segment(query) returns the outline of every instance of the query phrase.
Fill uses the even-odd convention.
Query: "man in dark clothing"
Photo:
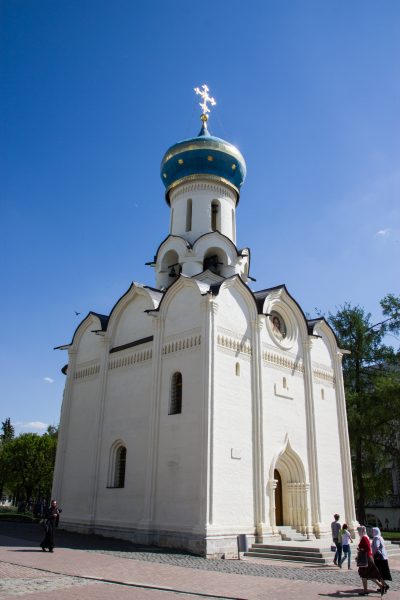
[[[44,517],[45,523],[45,536],[40,545],[43,551],[45,551],[47,547],[51,553],[54,551],[54,539],[55,529],[58,525],[59,521],[59,516],[61,511],[58,507],[56,500],[52,500],[50,506],[46,509]]]
[[[334,520],[331,524],[332,537],[333,541],[336,546],[336,550],[334,560],[334,564],[341,567],[342,546],[341,541],[340,535],[341,525],[339,521],[341,515],[335,514],[334,516]]]

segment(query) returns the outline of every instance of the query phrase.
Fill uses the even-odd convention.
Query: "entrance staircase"
[[[275,536],[271,536],[271,543],[254,543],[244,555],[250,558],[261,558],[270,560],[289,561],[308,564],[320,565],[333,564],[334,553],[330,549],[330,540],[310,540],[304,535],[299,533],[293,528],[286,526],[279,527],[280,539]],[[393,556],[400,556],[400,547],[386,540],[385,545],[389,558]],[[352,560],[353,568],[356,569],[355,562],[357,543],[353,542],[352,547]]]

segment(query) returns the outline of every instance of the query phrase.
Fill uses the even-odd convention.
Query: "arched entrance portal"
[[[282,482],[281,477],[279,472],[276,468],[274,471],[274,480],[276,481],[275,496],[275,524],[278,526],[283,524],[283,512],[282,489]]]
[[[276,527],[283,525],[290,526],[302,533],[308,533],[312,531],[309,521],[308,493],[309,485],[306,481],[304,466],[299,456],[291,447],[288,439],[286,444],[282,451],[277,455],[271,466],[270,491],[270,514],[271,526]]]

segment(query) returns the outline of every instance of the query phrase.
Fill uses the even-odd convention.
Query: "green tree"
[[[57,441],[55,437],[47,433],[41,436],[34,433],[24,433],[3,446],[2,459],[2,469],[5,484],[17,500],[27,500],[32,497],[50,496],[55,458]]]
[[[12,440],[15,436],[15,431],[14,427],[11,423],[10,417],[6,419],[6,420],[2,422],[2,426],[1,427],[2,433],[0,437],[2,444],[6,443]]]
[[[372,324],[371,315],[359,306],[352,307],[348,302],[338,310],[336,314],[330,314],[328,319],[335,331],[341,347],[350,350],[351,354],[345,357],[343,364],[343,371],[347,405],[349,432],[352,455],[357,514],[361,522],[366,522],[365,505],[368,499],[389,494],[391,490],[391,461],[398,460],[398,448],[396,444],[396,433],[400,417],[400,384],[399,355],[394,352],[393,348],[385,344],[385,336],[388,331],[397,331],[396,316],[400,303],[394,295],[388,295],[381,302],[383,313],[387,318],[376,324]]]

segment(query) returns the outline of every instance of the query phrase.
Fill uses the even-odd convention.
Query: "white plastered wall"
[[[141,363],[124,366],[110,370],[108,376],[104,417],[105,426],[102,436],[99,485],[97,492],[97,507],[96,520],[97,524],[116,524],[123,527],[136,526],[142,517],[145,483],[149,420],[149,400],[151,389],[151,359]],[[127,451],[126,460],[125,483],[123,488],[108,487],[113,483],[108,480],[110,467],[111,447],[118,439],[125,445]],[[135,348],[111,354],[113,360],[119,358],[123,359],[139,349]],[[139,346],[140,351],[144,352],[151,347],[151,343]]]
[[[333,520],[333,514],[338,513],[344,516],[344,498],[340,444],[340,439],[338,427],[336,388],[332,380],[333,376],[333,363],[327,337],[323,332],[319,331],[320,337],[313,340],[311,352],[314,376],[314,403],[315,407],[317,447],[318,455],[321,510],[322,521],[329,523]]]
[[[214,370],[214,390],[213,435],[213,491],[212,528],[217,532],[223,533],[254,532],[252,420],[252,373],[250,353],[244,349],[251,344],[251,318],[248,304],[249,300],[236,286],[222,287],[217,299],[218,309],[216,316],[216,333],[217,339]],[[238,363],[240,374],[236,376],[236,363]],[[242,344],[243,350],[237,349],[237,344]],[[235,343],[236,349],[231,348]]]
[[[72,382],[71,396],[67,399],[69,405],[68,410],[68,422],[60,422],[60,436],[63,448],[67,448],[63,457],[62,473],[56,473],[61,482],[61,495],[58,499],[63,509],[63,519],[77,522],[90,520],[91,501],[90,490],[94,475],[94,464],[96,436],[94,415],[98,412],[99,385],[100,379],[98,369],[102,350],[100,337],[95,335],[92,331],[99,328],[98,318],[92,317],[82,324],[76,335],[74,345],[77,351],[76,360],[75,377]]]
[[[202,461],[201,450],[202,446],[203,392],[204,383],[201,356],[202,297],[196,283],[189,279],[182,279],[167,293],[160,312],[165,323],[161,372],[161,390],[159,412],[159,433],[156,476],[155,503],[153,527],[164,530],[189,532],[200,522],[202,511],[201,469]],[[171,378],[174,372],[182,373],[182,413],[169,415]]]

